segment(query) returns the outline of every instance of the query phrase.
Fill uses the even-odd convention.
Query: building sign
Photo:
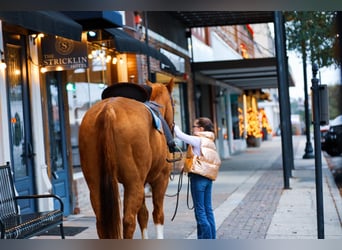
[[[42,66],[48,71],[65,70],[69,70],[83,68],[88,68],[87,44],[69,39],[53,36],[43,36],[41,45],[42,49]]]
[[[160,52],[168,57],[170,60],[174,65],[176,69],[179,73],[184,73],[185,71],[185,62],[184,58],[181,57],[169,51],[162,48],[160,48]],[[168,66],[163,64],[162,63],[161,68],[163,69]]]

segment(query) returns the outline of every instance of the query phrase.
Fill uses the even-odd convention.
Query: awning
[[[77,41],[81,41],[82,26],[74,21],[63,14],[59,12],[55,11],[0,11],[0,19],[10,24],[17,25],[29,30],[31,34],[34,33],[40,32],[59,36]]]
[[[63,11],[62,13],[71,18],[83,26],[83,30],[101,29],[110,28],[122,27],[123,26],[122,15],[117,11]]]
[[[160,61],[161,65],[164,70],[168,71],[173,74],[177,74],[176,68],[173,64],[168,57],[161,53],[156,49],[134,38],[125,32],[119,29],[106,29],[106,31],[112,35],[114,40],[116,50],[123,53],[129,53],[144,54],[152,57]]]
[[[243,90],[267,88],[278,88],[277,63],[276,58],[259,58],[257,59],[247,59],[223,61],[201,62],[193,63],[193,69],[197,75],[198,74],[214,79],[218,82]],[[289,73],[289,86],[293,86],[295,85],[290,72]]]
[[[171,11],[167,13],[169,13],[174,17],[183,23],[186,27],[190,28],[199,27],[221,26],[234,25],[240,25],[258,23],[263,23],[274,22],[274,11]]]

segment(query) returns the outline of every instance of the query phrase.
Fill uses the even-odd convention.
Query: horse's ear
[[[172,93],[174,86],[175,82],[174,84],[174,78],[171,78],[169,82],[166,86],[170,94],[171,93]]]
[[[153,83],[148,80],[146,80],[146,85],[151,86],[152,88]]]

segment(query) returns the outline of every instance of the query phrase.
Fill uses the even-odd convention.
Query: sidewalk
[[[213,184],[213,205],[215,214],[218,239],[317,239],[316,199],[315,178],[315,166],[314,159],[302,159],[306,142],[304,136],[294,136],[293,140],[294,150],[294,168],[290,182],[290,189],[284,190],[281,150],[281,137],[275,137],[268,141],[263,141],[260,148],[248,148],[243,152],[223,161],[218,178]],[[188,179],[184,175],[176,217],[171,222],[176,206],[176,199],[175,195],[178,187],[178,175],[170,182],[165,199],[165,215],[164,238],[169,239],[196,239],[196,225],[193,210],[188,209],[187,200],[187,189]],[[326,239],[342,239],[342,199],[336,186],[331,173],[328,168],[324,157],[322,157],[324,212],[324,230]],[[87,229],[73,236],[66,236],[66,239],[97,239],[94,214],[91,212],[68,216],[64,223],[65,227],[87,227]],[[150,211],[149,234],[150,239],[156,238],[151,214],[152,209],[151,198],[147,198],[147,205]],[[58,236],[44,236],[35,237],[41,239],[58,239]],[[140,232],[138,225],[134,238],[141,239]],[[190,197],[189,206],[193,205]]]

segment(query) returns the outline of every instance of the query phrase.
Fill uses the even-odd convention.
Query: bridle
[[[170,152],[172,153],[173,157],[172,159],[166,159],[167,162],[172,163],[173,163],[173,167],[175,168],[175,162],[182,160],[183,157],[182,152],[182,151],[179,146],[175,143],[173,139],[174,129],[175,123],[174,119],[175,109],[174,101],[171,93],[169,93],[169,97],[171,102],[172,112],[172,121],[171,126],[168,125],[169,130],[171,134],[171,136],[170,135],[166,136],[169,137],[165,139],[167,139],[167,143],[169,147]],[[176,158],[175,152],[176,154],[176,152],[180,153],[180,156]],[[171,137],[173,138],[171,139],[170,137]],[[167,131],[166,133],[168,133]],[[165,122],[166,124],[166,121]],[[164,126],[163,127],[164,129]],[[170,145],[171,144],[173,145]]]

